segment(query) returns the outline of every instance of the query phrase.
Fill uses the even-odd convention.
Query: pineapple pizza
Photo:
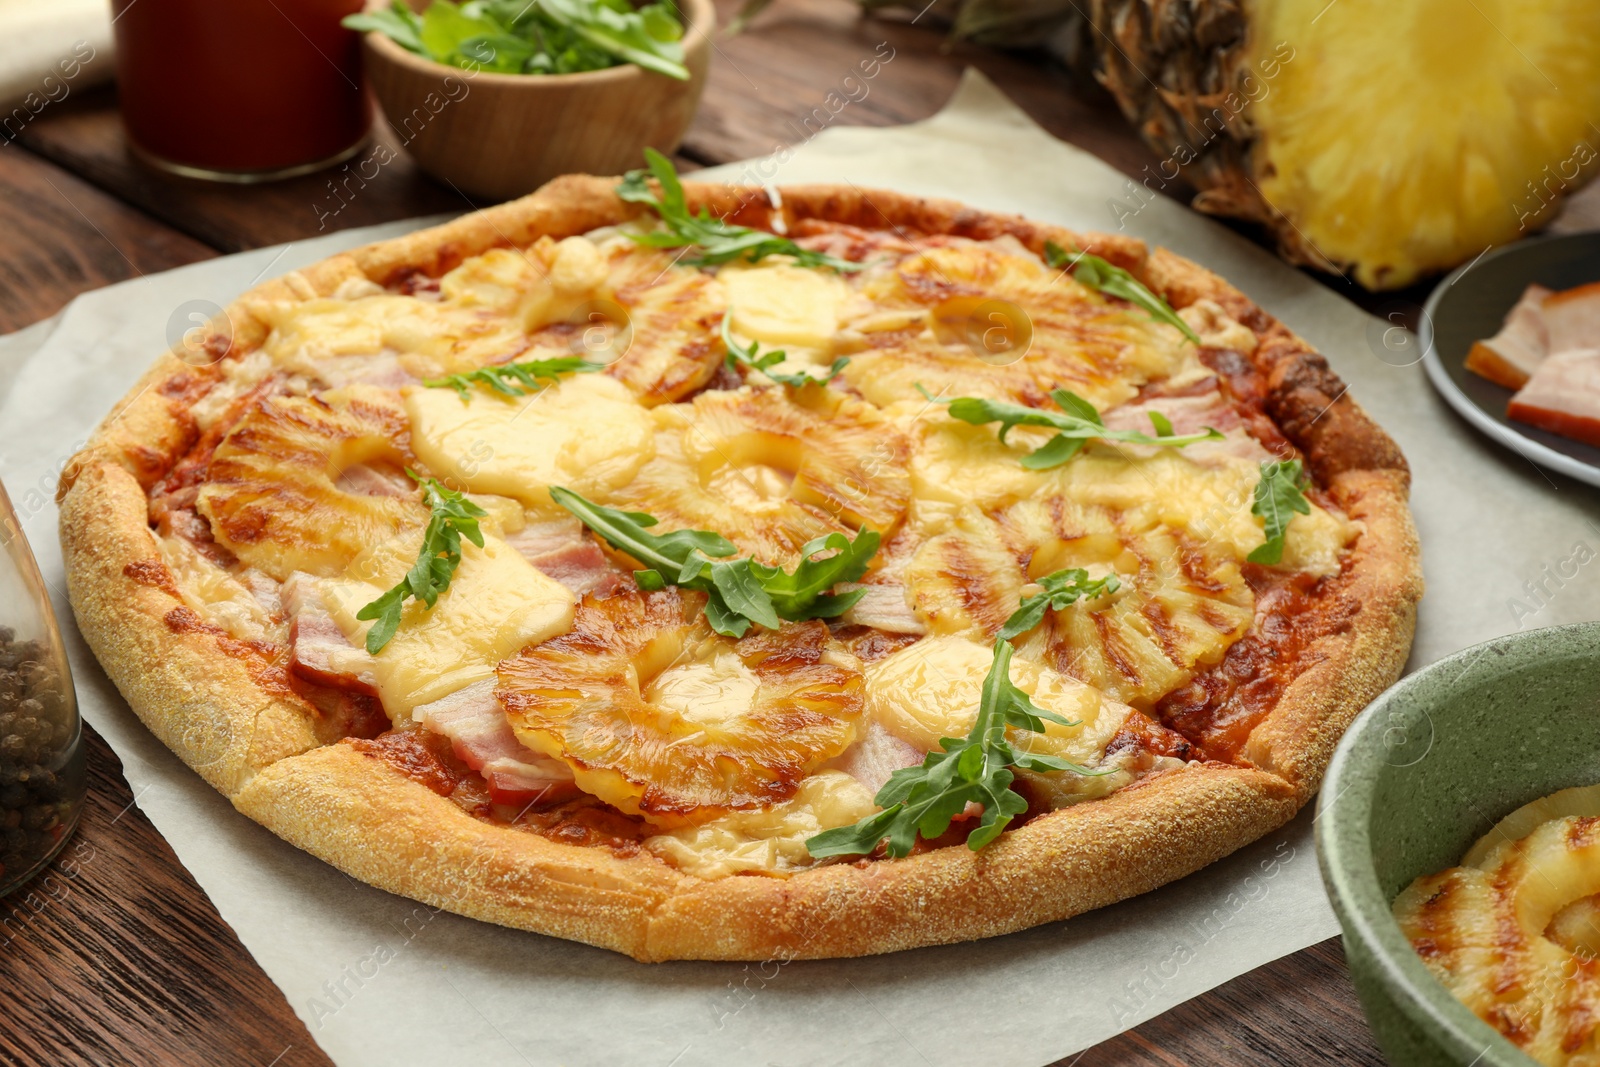
[[[1080,913],[1180,878],[1283,824],[1312,796],[1342,729],[1405,663],[1421,584],[1405,460],[1314,350],[1218,277],[1165,251],[935,201],[845,186],[754,189],[683,182],[654,154],[649,173],[559,179],[527,198],[317,264],[252,289],[211,326],[206,342],[165,355],[63,474],[61,529],[73,606],[88,643],[148,727],[244,814],[358,879],[462,914],[658,960],[841,957],[996,935]]]

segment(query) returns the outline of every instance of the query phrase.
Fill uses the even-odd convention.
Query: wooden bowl
[[[568,173],[615,174],[641,166],[646,145],[671,156],[691,122],[705,84],[716,17],[711,0],[679,0],[685,16],[684,61],[691,78],[683,82],[627,63],[598,71],[556,75],[517,75],[470,71],[441,64],[408,51],[381,33],[368,32],[363,43],[367,77],[398,140],[428,174],[477,199],[500,201],[527,194],[555,176]]]

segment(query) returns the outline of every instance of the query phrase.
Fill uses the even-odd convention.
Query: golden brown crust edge
[[[641,959],[817,957],[866,954],[998,934],[1065,917],[1149,890],[1208,864],[1280,825],[1312,794],[1343,727],[1397,674],[1409,645],[1419,585],[1403,458],[1366,416],[1341,422],[1379,435],[1344,456],[1382,459],[1371,468],[1351,467],[1323,480],[1341,503],[1369,526],[1353,561],[1362,607],[1250,738],[1249,757],[1275,774],[1210,765],[1164,774],[1105,799],[1035,819],[978,855],[956,846],[899,861],[831,865],[787,879],[737,877],[710,883],[680,874],[647,854],[626,860],[481,822],[396,771],[343,745],[320,748],[310,708],[296,699],[268,698],[241,664],[201,633],[177,633],[164,621],[179,599],[127,575],[128,565],[153,556],[144,491],[195,435],[182,410],[182,389],[158,385],[203,376],[169,355],[158,364],[63,476],[63,544],[75,612],[92,648],[141,718],[177,753],[250,816],[302,848],[371,883],[474,917],[614,948]],[[585,231],[634,213],[614,198],[609,179],[561,178],[529,198],[329,260],[259,287],[229,307],[233,344],[248,346],[263,328],[250,306],[263,297],[302,299],[328,294],[356,273],[383,282],[412,267],[435,273],[489,248]],[[1046,239],[1077,243],[1159,283],[1164,269],[1175,284],[1260,312],[1209,272],[1125,238],[1088,236],[942,201],[834,186],[784,189],[784,215],[988,238],[1009,233],[1037,251]],[[738,214],[772,212],[762,193],[687,183],[691,200]],[[387,827],[400,839],[386,854],[371,839]],[[1314,470],[1337,449],[1309,442]],[[1199,297],[1173,291],[1180,307]]]
[[[952,846],[896,861],[830,865],[790,878],[732,877],[709,881],[678,873],[647,852],[621,859],[602,849],[581,849],[485,822],[350,745],[332,745],[286,760],[257,774],[234,798],[235,806],[274,833],[363,881],[464,915],[622,951],[645,962],[678,959],[758,960],[857,956],[998,935],[1066,918],[1152,889],[1201,868],[1285,823],[1298,807],[1293,791],[1275,776],[1248,769],[1193,765],[1164,773],[1104,798],[1032,821],[978,853]]]

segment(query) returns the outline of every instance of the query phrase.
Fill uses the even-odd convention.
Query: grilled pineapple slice
[[[792,562],[805,542],[830,532],[865,527],[887,534],[901,522],[910,492],[904,438],[870,405],[845,397],[822,397],[817,408],[799,403],[782,387],[748,388],[701,393],[692,403],[655,408],[655,455],[627,486],[617,489],[606,502],[657,516],[663,530],[686,528],[713,529],[765,562]]]
[[[706,384],[722,364],[725,352],[715,332],[727,302],[718,279],[697,269],[675,264],[678,256],[642,250],[639,246],[620,237],[601,247],[609,266],[608,284],[626,321],[627,339],[623,353],[612,362],[607,372],[626,384],[643,403],[650,406],[675,401]]]
[[[939,751],[941,738],[966,738],[975,721],[984,681],[993,664],[992,647],[956,636],[929,636],[865,667],[865,716],[919,751]],[[1069,727],[1047,721],[1044,734],[1008,729],[1008,737],[1019,749],[1068,760],[1094,770],[1102,763],[1107,744],[1121,728],[1131,710],[1077,680],[1021,653],[1012,658],[1010,679],[1039,706],[1078,724]],[[1119,770],[1104,775],[1084,776],[1068,770],[1037,775],[1049,795],[1063,804],[1105,794],[1132,780],[1127,772]]]
[[[903,573],[914,610],[934,634],[961,634],[978,641],[988,641],[1017,608],[1023,584],[1023,573],[1016,557],[1004,541],[997,523],[972,506],[962,508],[948,528],[920,544]]]
[[[1123,586],[1115,594],[1047,613],[1045,641],[1055,667],[1100,689],[1116,700],[1147,710],[1163,696],[1191,680],[1197,670],[1220,661],[1229,646],[1244,636],[1254,615],[1254,595],[1234,560],[1209,556],[1201,546],[1166,528],[1156,528],[1133,538],[1117,556],[1132,555],[1136,561],[1133,569],[1117,571]],[[1096,563],[1107,549],[1101,538],[1090,536],[1079,543],[1061,542],[1052,554],[1062,566],[1084,566],[1092,572],[1117,569]]]
[[[579,604],[572,630],[499,665],[499,695],[515,733],[527,747],[567,762],[582,790],[658,826],[675,827],[704,822],[732,812],[770,807],[793,797],[801,780],[851,743],[862,705],[860,667],[818,622],[790,624],[775,632],[761,631],[735,641],[716,636],[705,621],[700,596],[670,589],[645,595],[633,590],[605,599],[586,598]]]
[[[514,317],[470,306],[443,303],[381,291],[355,300],[321,299],[264,305],[254,311],[272,327],[263,348],[281,368],[322,381],[327,369],[386,354],[397,356],[399,366],[412,377],[425,378],[475,369],[527,348],[528,343],[522,326]]]
[[[406,414],[389,393],[371,387],[353,386],[312,397],[280,396],[261,402],[217,446],[197,502],[198,511],[209,519],[215,539],[245,562],[281,581],[297,570],[319,575],[338,574],[360,550],[391,537],[406,526],[426,521],[427,513],[402,471],[410,461]]]
[[[895,268],[865,283],[864,293],[875,300],[878,315],[885,308],[925,308],[931,311],[926,331],[889,346],[855,356],[843,374],[848,382],[880,407],[916,397],[916,384],[943,395],[988,395],[1029,403],[1045,403],[1051,388],[1068,388],[1103,410],[1134,397],[1144,382],[1171,377],[1193,361],[1193,351],[1174,328],[1153,322],[1144,312],[1116,305],[1057,269],[1049,268],[1019,244],[960,242],[910,255]],[[934,331],[941,305],[980,298],[975,313],[1014,335],[1030,334],[1025,353],[1013,360],[1005,351],[989,356]]]
[[[1393,903],[1395,917],[1431,972],[1463,1003],[1537,1061],[1552,1067],[1594,1063],[1600,1050],[1600,983],[1594,964],[1594,933],[1578,925],[1595,915],[1594,898],[1600,891],[1600,817],[1574,814],[1545,821],[1517,839],[1500,836],[1501,824],[1473,849],[1464,865],[1417,879]]]

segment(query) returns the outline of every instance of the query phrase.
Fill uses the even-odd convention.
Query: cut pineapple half
[[[746,552],[768,563],[791,563],[806,542],[829,533],[868,527],[886,535],[901,523],[911,490],[906,467],[907,446],[897,428],[866,403],[838,396],[820,398],[816,407],[798,403],[783,387],[747,388],[701,393],[692,403],[655,408],[654,458],[640,469],[631,483],[612,492],[605,502],[656,516],[662,530],[693,528],[720,532]]]
[[[390,392],[366,386],[353,386],[312,397],[277,397],[260,403],[235,426],[217,447],[198,495],[197,508],[210,522],[215,540],[244,561],[281,581],[297,570],[325,576],[339,573],[358,552],[428,518],[427,512],[403,471],[410,458],[406,414]]]
[[[1600,6],[1586,0],[1418,0],[1405,4],[1384,0],[1262,0],[1251,7],[1250,65],[1277,71],[1251,108],[1254,178],[1276,229],[1302,262],[1332,262],[1370,289],[1395,288],[1472,258],[1491,246],[1525,235],[1549,219],[1561,197],[1595,173],[1600,134],[1593,124],[1600,112]]]
[[[819,622],[798,623],[732,640],[714,635],[705,620],[700,596],[671,589],[644,595],[633,590],[605,599],[584,598],[570,631],[499,665],[499,695],[515,733],[526,746],[568,763],[580,788],[619,809],[666,828],[701,823],[735,811],[766,808],[791,798],[802,779],[850,745],[863,702],[860,666]]]

